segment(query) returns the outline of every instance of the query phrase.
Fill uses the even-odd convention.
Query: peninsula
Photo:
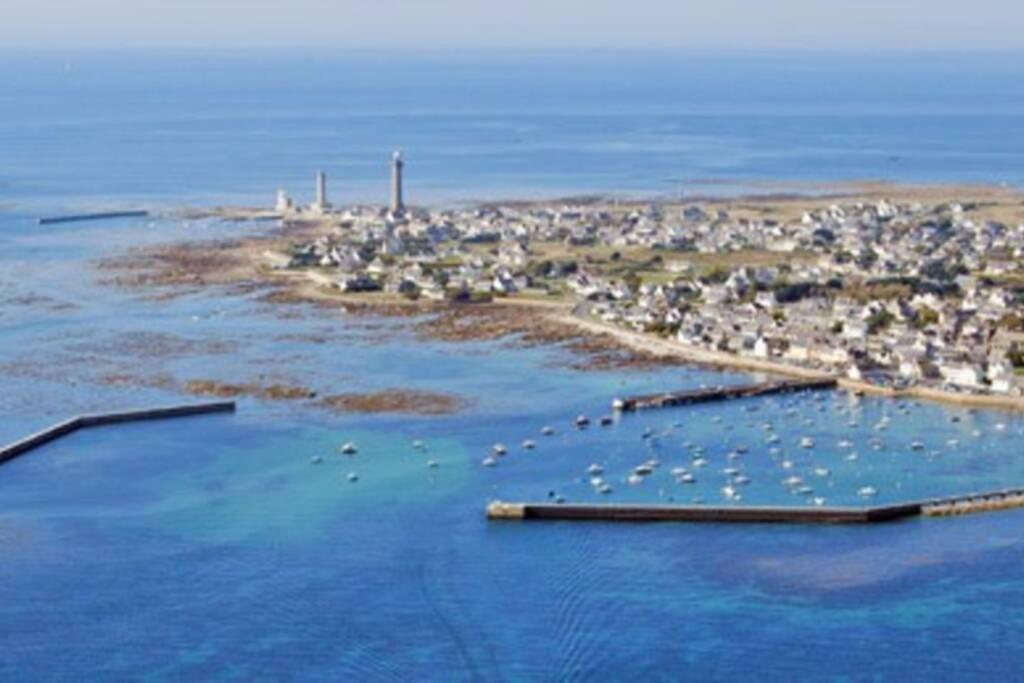
[[[317,174],[316,201],[301,208],[282,190],[273,209],[216,209],[205,214],[237,220],[274,218],[278,226],[268,233],[229,243],[198,243],[151,254],[133,262],[136,283],[177,284],[263,282],[283,289],[280,299],[363,306],[371,312],[447,311],[453,315],[516,310],[512,334],[542,323],[602,337],[642,355],[810,378],[837,378],[846,388],[999,407],[1024,408],[1024,195],[999,187],[911,187],[871,183],[826,193],[647,201],[594,198],[546,202],[506,202],[436,210],[405,206],[402,160],[397,153],[392,164],[392,197],[388,205],[335,208],[327,201],[326,176]]]

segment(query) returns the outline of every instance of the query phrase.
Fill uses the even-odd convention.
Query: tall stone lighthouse
[[[312,206],[313,211],[320,214],[327,213],[331,207],[327,197],[327,185],[326,174],[322,171],[316,172],[316,179],[315,188],[316,198]]]
[[[405,212],[405,208],[403,194],[403,172],[404,162],[399,151],[393,153],[392,164],[392,181],[390,211],[394,216],[402,216]]]

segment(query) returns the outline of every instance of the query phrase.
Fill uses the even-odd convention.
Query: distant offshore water
[[[381,201],[387,194],[387,155],[400,147],[406,154],[410,198],[428,204],[499,198],[546,197],[583,193],[678,196],[779,188],[862,179],[954,183],[1024,183],[1024,54],[846,56],[756,53],[737,55],[652,53],[444,54],[185,54],[165,53],[57,54],[0,52],[0,201],[34,205],[85,204],[268,202],[279,185],[309,200],[314,170],[327,170],[336,202]]]
[[[412,198],[435,203],[584,192],[651,193],[735,191],[763,180],[798,183],[867,178],[1021,184],[1023,74],[1019,58],[670,57],[587,55],[462,57],[40,56],[7,54],[0,63],[0,441],[10,440],[75,412],[181,400],[168,388],[101,381],[125,373],[244,382],[261,375],[333,392],[411,388],[456,394],[470,403],[465,413],[439,417],[332,415],[309,407],[242,401],[238,416],[128,426],[79,434],[0,468],[0,680],[992,680],[1024,669],[1023,511],[867,528],[487,523],[482,514],[488,499],[545,500],[552,491],[576,501],[603,500],[588,482],[587,466],[598,461],[616,490],[607,501],[718,502],[728,465],[749,475],[744,504],[807,504],[781,483],[798,475],[831,503],[860,506],[1024,484],[1021,415],[827,393],[649,412],[581,432],[570,427],[575,414],[602,415],[614,395],[750,380],[746,375],[688,367],[580,372],[571,348],[429,342],[410,332],[409,321],[347,317],[328,309],[272,308],[257,297],[205,291],[158,301],[100,284],[95,260],[152,242],[237,234],[263,226],[153,219],[38,227],[33,218],[67,208],[270,202],[279,184],[308,199],[316,167],[329,171],[336,200],[376,200],[385,194],[388,151],[406,150]],[[663,464],[642,486],[624,483],[632,468],[654,456]],[[493,470],[480,464],[500,440],[511,453]],[[696,485],[675,484],[669,470],[694,467]],[[708,467],[692,465],[692,447],[705,448]],[[354,459],[335,452],[350,439],[360,445]],[[750,451],[732,463],[725,454],[743,444]],[[770,455],[769,434],[778,433],[780,456]],[[856,493],[868,485],[879,490],[871,502]]]

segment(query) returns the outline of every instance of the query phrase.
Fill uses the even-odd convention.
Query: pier
[[[748,385],[726,386],[628,397],[613,401],[613,408],[622,411],[633,411],[729,400],[803,391],[828,390],[837,388],[838,380],[831,378],[810,380],[780,380]]]
[[[191,404],[117,412],[90,414],[72,417],[17,441],[0,448],[0,465],[63,437],[83,429],[122,423],[174,418],[235,411],[236,405],[234,401]]]
[[[137,210],[133,211],[128,211],[106,212],[82,214],[74,214],[61,216],[45,217],[39,219],[37,224],[42,225],[77,222],[112,219],[145,217],[149,216],[149,212],[144,210]]]
[[[489,520],[516,520],[638,522],[740,523],[753,524],[870,524],[890,522],[916,517],[942,517],[1020,508],[1024,507],[1024,489],[1011,489],[993,492],[873,507],[712,506],[696,505],[687,506],[628,504],[540,504],[493,502],[486,508]]]

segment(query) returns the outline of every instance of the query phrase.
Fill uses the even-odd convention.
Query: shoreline
[[[913,387],[906,389],[894,389],[844,377],[826,371],[799,367],[771,361],[742,357],[727,352],[715,351],[684,345],[674,341],[647,334],[621,329],[609,324],[577,317],[570,314],[557,316],[558,322],[595,333],[606,334],[635,349],[681,360],[688,363],[725,369],[768,373],[781,376],[805,379],[836,379],[840,389],[896,399],[906,398],[973,407],[1010,410],[1024,413],[1024,399],[1020,398],[950,392],[930,387]]]

